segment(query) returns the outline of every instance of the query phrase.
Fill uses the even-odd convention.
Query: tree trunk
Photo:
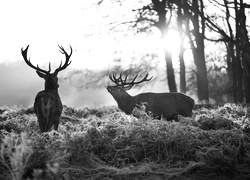
[[[235,25],[236,31],[235,39],[236,53],[236,58],[237,80],[237,88],[238,98],[238,102],[242,103],[243,101],[243,94],[242,71],[241,53],[240,46],[240,23],[238,17],[239,19],[239,12],[237,2],[237,0],[234,0],[235,9],[235,13],[236,17],[235,16],[235,21],[236,27]]]
[[[208,88],[207,70],[206,68],[204,42],[205,26],[205,22],[203,8],[203,0],[199,0],[199,4],[197,0],[192,0],[192,11],[190,10],[186,11],[187,15],[191,21],[193,25],[193,29],[191,31],[189,24],[189,20],[187,23],[187,33],[190,41],[191,49],[192,47],[193,56],[197,71],[197,81],[198,99],[203,103],[209,103]],[[193,34],[194,38],[191,38]]]
[[[155,25],[161,32],[162,36],[161,35],[163,42],[164,40],[168,30],[168,24],[166,18],[166,12],[167,14],[166,5],[166,0],[152,0],[153,8],[157,13],[158,15],[159,20],[158,21]],[[173,68],[171,52],[169,52],[165,47],[165,58],[166,62],[167,76],[169,88],[170,92],[176,92],[177,90],[176,86],[174,70]]]
[[[186,93],[186,76],[185,72],[186,74],[186,70],[183,54],[184,50],[182,49],[180,49],[179,57],[180,67],[180,92],[185,93]]]
[[[165,58],[166,62],[167,76],[169,88],[170,93],[171,92],[177,92],[177,89],[175,80],[175,76],[173,67],[172,60],[171,52],[169,52],[166,48],[165,50]]]
[[[194,49],[193,48],[193,52],[194,60],[196,65],[197,71],[197,83],[198,95],[198,99],[203,102],[203,101],[207,101],[208,103],[208,85],[207,72],[204,53],[204,48],[200,47],[197,45],[198,47]]]
[[[228,64],[227,62],[228,68],[229,79],[232,81],[232,88],[234,103],[237,103],[238,101],[237,84],[237,73],[236,64],[236,60],[234,52],[234,44],[232,42],[228,42],[227,48]]]
[[[238,43],[236,43],[236,65],[237,81],[237,90],[238,98],[238,102],[241,103],[243,102],[243,78],[242,71],[241,58],[241,54]]]
[[[177,11],[178,15],[177,18],[178,28],[178,32],[180,40],[179,53],[180,70],[180,92],[185,93],[186,93],[186,72],[185,68],[184,55],[183,57],[184,53],[183,40],[183,27],[182,29],[183,21],[183,15],[181,6],[178,6],[178,13]]]
[[[245,91],[246,103],[250,103],[250,75],[248,75],[250,74],[246,75],[244,79],[245,79]]]
[[[229,80],[233,81],[232,82],[232,88],[233,98],[235,103],[238,103],[239,99],[238,92],[238,79],[237,66],[237,62],[235,48],[236,47],[235,40],[233,33],[232,26],[231,28],[230,17],[231,17],[229,8],[227,0],[224,0],[224,4],[226,9],[226,20],[229,32],[229,37],[227,34],[223,33],[222,34],[226,41],[225,42],[227,50],[227,56],[228,56],[227,60],[228,70]]]
[[[245,9],[244,5],[243,0],[240,0],[240,9],[238,14],[239,30],[240,47],[242,52],[241,55],[242,53],[241,59],[242,57],[243,72],[244,88],[246,103],[250,103],[250,48],[250,44],[248,36],[248,32],[246,28],[246,20]]]

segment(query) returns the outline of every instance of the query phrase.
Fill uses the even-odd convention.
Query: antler
[[[40,68],[39,68],[38,64],[37,66],[34,66],[30,61],[30,57],[28,60],[27,56],[27,52],[29,47],[29,44],[24,51],[22,47],[21,50],[21,52],[25,62],[26,62],[26,64],[30,66],[32,68],[38,71],[42,72],[46,74],[50,73],[51,69],[50,62],[49,65],[49,70],[47,71]]]
[[[149,74],[147,73],[144,78],[140,81],[136,82],[134,82],[138,75],[138,73],[133,80],[131,80],[133,81],[128,84],[136,85],[134,84],[139,84],[146,81],[150,81],[153,77],[153,75],[151,78],[147,79],[147,78]]]
[[[138,74],[135,76],[131,82],[126,82],[127,80],[128,75],[126,75],[124,80],[122,80],[122,74],[120,74],[120,75],[117,79],[115,74],[112,75],[114,76],[109,75],[109,77],[113,83],[114,82],[117,86],[120,86],[128,90],[132,88],[135,84],[139,84],[146,81],[150,81],[153,77],[153,75],[151,78],[147,79],[148,75],[148,72],[143,79],[139,81],[135,82],[135,81],[138,76]]]
[[[126,76],[124,81],[122,79],[122,74],[120,74],[119,79],[118,77],[117,79],[115,74],[111,75],[113,76],[109,75],[109,78],[112,79],[110,80],[116,84],[116,85],[121,86],[125,83],[124,82],[126,82],[127,76]]]
[[[58,45],[60,49],[59,51],[63,54],[65,55],[66,59],[66,60],[63,66],[62,67],[62,62],[61,60],[60,66],[56,69],[54,73],[58,73],[58,72],[63,70],[67,68],[67,66],[69,66],[70,65],[72,61],[69,61],[70,58],[72,54],[72,48],[70,45],[70,49],[71,51],[69,55],[68,54],[64,49],[63,47]]]

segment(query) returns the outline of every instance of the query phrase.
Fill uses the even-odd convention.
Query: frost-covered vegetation
[[[201,108],[194,110],[192,118],[179,117],[179,122],[160,120],[155,120],[138,109],[133,110],[136,117],[126,115],[115,107],[106,107],[95,109],[77,109],[69,107],[64,107],[63,114],[60,120],[59,132],[53,131],[41,135],[37,120],[32,108],[26,109],[14,107],[0,107],[0,136],[1,140],[0,163],[0,179],[12,180],[23,179],[63,179],[67,180],[76,179],[112,179],[116,180],[123,179],[246,179],[250,176],[250,109],[240,105],[226,104],[223,106],[209,109]]]

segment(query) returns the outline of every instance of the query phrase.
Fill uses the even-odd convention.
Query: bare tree
[[[247,27],[246,22],[245,8],[250,8],[250,5],[245,4],[244,5],[243,0],[240,0],[239,9],[237,7],[238,24],[238,28],[240,47],[242,61],[243,71],[243,78],[245,91],[245,95],[246,103],[250,103],[250,43],[248,35]]]
[[[244,97],[243,90],[245,88],[245,96],[246,102],[250,102],[250,62],[250,58],[249,47],[250,43],[249,41],[247,28],[246,21],[245,9],[250,7],[241,0],[240,0],[239,4],[237,0],[232,1],[224,0],[222,5],[218,0],[214,0],[212,1],[215,5],[220,7],[225,15],[220,22],[226,21],[226,26],[221,26],[222,23],[220,24],[215,23],[215,21],[207,16],[205,17],[208,27],[222,36],[220,38],[212,40],[217,42],[221,41],[225,43],[227,51],[227,55],[228,75],[232,82],[232,89],[234,98],[234,102],[243,102]]]
[[[178,6],[177,9],[177,15],[178,33],[180,38],[179,53],[180,71],[180,91],[184,93],[186,93],[186,68],[184,58],[184,44],[183,46],[184,35],[183,24],[185,24],[184,10],[183,10],[182,6]],[[180,1],[180,3],[183,3],[183,1]]]
[[[209,102],[208,87],[207,70],[206,66],[205,55],[205,47],[204,43],[205,37],[205,26],[204,11],[204,7],[203,0],[192,0],[190,1],[183,1],[182,0],[183,4],[179,3],[178,5],[183,7],[184,11],[184,15],[189,19],[186,22],[186,27],[187,33],[190,43],[196,68],[197,85],[198,95],[198,99],[202,102]]]
[[[148,30],[153,27],[157,27],[160,30],[161,34],[162,40],[164,40],[169,28],[169,25],[171,21],[173,4],[169,1],[165,0],[150,0],[152,1],[148,4],[143,6],[137,9],[134,9],[131,11],[136,12],[135,19],[128,22],[124,22],[121,24],[128,23],[129,23],[132,27],[136,29],[136,32],[144,32]],[[175,78],[175,74],[172,61],[172,56],[170,51],[166,48],[165,47],[165,52],[166,70],[168,83],[170,92],[177,92],[177,88]],[[102,0],[98,2],[98,6],[99,5],[105,0]],[[115,2],[122,3],[119,0]]]

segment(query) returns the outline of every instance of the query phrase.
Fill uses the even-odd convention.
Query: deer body
[[[131,84],[126,82],[127,77],[122,81],[121,76],[117,80],[113,74],[113,83],[114,82],[118,84],[115,86],[108,86],[107,89],[115,99],[117,103],[119,108],[127,114],[132,114],[133,109],[143,104],[146,108],[145,110],[148,114],[152,114],[156,118],[164,117],[168,120],[176,119],[178,114],[189,118],[192,114],[192,110],[194,106],[194,100],[190,97],[182,93],[142,93],[135,96],[131,96],[125,91],[131,88],[135,84],[134,79]],[[136,84],[138,84],[144,81],[148,81],[152,79],[147,79],[147,74],[144,79]],[[125,88],[124,85],[128,85]],[[112,79],[111,75],[110,78]]]
[[[59,119],[61,115],[63,108],[61,100],[58,93],[56,91],[48,90],[43,90],[45,91],[40,91],[37,95],[35,99],[34,108],[34,110],[37,116],[39,125],[41,132],[46,132],[51,129],[54,124],[54,130],[58,130],[59,123]]]
[[[66,59],[66,60],[63,66],[62,65],[62,61],[59,67],[53,72],[55,73],[50,73],[51,68],[49,63],[49,69],[50,70],[46,71],[42,69],[38,67],[40,66],[34,66],[27,57],[27,53],[29,46],[24,50],[22,49],[22,53],[25,63],[34,69],[35,69],[39,77],[43,78],[45,81],[45,90],[39,92],[36,96],[34,106],[34,110],[36,114],[38,120],[39,126],[41,132],[47,132],[51,129],[54,124],[54,130],[58,130],[59,122],[60,117],[63,109],[62,103],[60,97],[58,93],[58,77],[57,79],[58,72],[64,69],[68,66],[70,65],[71,61],[69,61],[70,58],[72,53],[72,49],[70,46],[71,52],[69,56],[62,46],[59,46],[60,50],[61,53],[65,55]]]

